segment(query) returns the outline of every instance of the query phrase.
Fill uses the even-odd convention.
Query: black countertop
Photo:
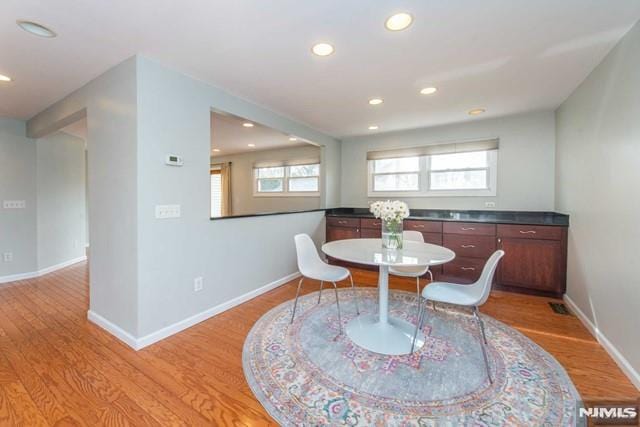
[[[442,210],[420,209],[410,209],[410,215],[408,219],[469,222],[504,224],[537,225],[562,226],[566,227],[569,226],[569,215],[554,212],[534,211],[500,211],[478,210]],[[367,208],[335,208],[326,210],[326,216],[374,218]]]

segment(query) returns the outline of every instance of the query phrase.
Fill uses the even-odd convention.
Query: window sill
[[[368,191],[368,198],[418,198],[441,197],[496,197],[497,193],[496,190],[487,189],[485,190],[447,190],[423,192],[417,191],[406,191],[384,192],[376,192]]]
[[[278,198],[295,197],[299,197],[316,198],[320,197],[320,192],[281,192],[279,193],[275,192],[273,193],[254,193],[252,197],[267,198]]]

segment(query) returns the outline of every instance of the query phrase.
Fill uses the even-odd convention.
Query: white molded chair
[[[416,336],[419,329],[422,329],[426,310],[424,308],[427,301],[440,302],[462,306],[472,307],[474,317],[477,323],[481,333],[481,347],[489,381],[493,383],[491,376],[486,349],[487,343],[483,321],[478,314],[478,307],[484,304],[490,295],[493,278],[500,259],[504,256],[505,252],[500,249],[492,254],[485,264],[481,275],[475,283],[468,285],[439,282],[432,283],[425,288],[422,293],[423,301],[420,302],[419,314],[414,335],[411,352],[414,350]]]
[[[334,287],[338,314],[339,331],[342,333],[342,327],[339,301],[336,282],[349,278],[351,282],[351,287],[355,297],[355,291],[353,279],[349,270],[343,267],[331,265],[326,263],[321,259],[311,238],[306,234],[299,234],[294,237],[296,248],[298,268],[303,277],[300,280],[298,285],[291,319],[291,323],[293,323],[297,306],[299,294],[304,278],[308,278],[321,281],[320,292],[318,298],[318,305],[320,301],[323,285],[325,281],[332,283]],[[359,310],[356,297],[355,302],[357,315]]]
[[[430,281],[433,282],[433,277],[432,273],[429,269],[429,266],[398,266],[394,267],[389,267],[389,274],[402,277],[416,277],[416,288],[417,292],[418,308],[420,304],[420,277],[427,273],[430,277]],[[424,243],[424,238],[422,233],[418,231],[409,230],[407,231],[403,231],[403,240],[408,241],[412,241]]]

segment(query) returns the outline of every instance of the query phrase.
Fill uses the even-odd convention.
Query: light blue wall
[[[139,297],[139,332],[142,336],[251,291],[296,271],[293,234],[307,232],[320,240],[324,237],[323,212],[209,221],[209,196],[210,109],[222,110],[247,119],[324,145],[326,167],[339,170],[339,165],[332,161],[339,153],[339,143],[333,139],[251,103],[231,96],[216,88],[166,68],[148,59],[138,57],[138,167]],[[154,220],[154,207],[158,204],[181,204],[182,218],[173,220]],[[170,152],[184,157],[184,167],[167,167],[162,160]],[[325,200],[338,200],[338,184],[329,183]],[[204,277],[204,290],[198,293],[193,292],[193,278]]]
[[[37,270],[36,246],[36,214],[37,210],[36,193],[36,142],[26,137],[25,130],[25,125],[23,121],[5,118],[0,118],[0,277],[33,272]],[[26,209],[3,209],[2,200],[26,200]],[[1,255],[6,252],[13,252],[13,262],[4,262]]]
[[[287,118],[141,57],[134,57],[115,67],[30,120],[28,124],[29,135],[39,137],[86,114],[88,127],[89,217],[91,244],[91,277],[90,310],[134,338],[141,337],[261,287],[297,271],[292,235],[302,232],[310,233],[318,243],[324,238],[324,212],[213,221],[209,219],[209,196],[210,111],[218,109],[321,144],[325,181],[321,201],[326,207],[339,204],[340,142]],[[155,220],[155,206],[160,204],[181,204],[182,215],[180,219]],[[184,167],[169,167],[164,164],[165,154],[183,155]],[[204,290],[198,293],[193,292],[193,278],[204,277]]]
[[[640,338],[638,314],[640,310],[640,278],[638,274],[640,231],[640,200],[638,188],[640,181],[640,24],[636,24],[602,62],[561,106],[556,112],[557,122],[557,208],[571,215],[568,254],[568,296],[628,362],[623,367],[640,390]]]
[[[85,141],[79,138],[60,131],[37,140],[37,193],[38,197],[37,216],[37,245],[38,265],[40,270],[85,256],[85,246],[87,242],[86,225]]]

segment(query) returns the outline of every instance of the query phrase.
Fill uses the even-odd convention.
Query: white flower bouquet
[[[383,247],[389,249],[401,249],[403,245],[402,233],[403,229],[403,220],[409,216],[409,209],[406,203],[399,201],[379,201],[373,202],[370,206],[370,212],[377,218],[382,219],[382,239]]]

